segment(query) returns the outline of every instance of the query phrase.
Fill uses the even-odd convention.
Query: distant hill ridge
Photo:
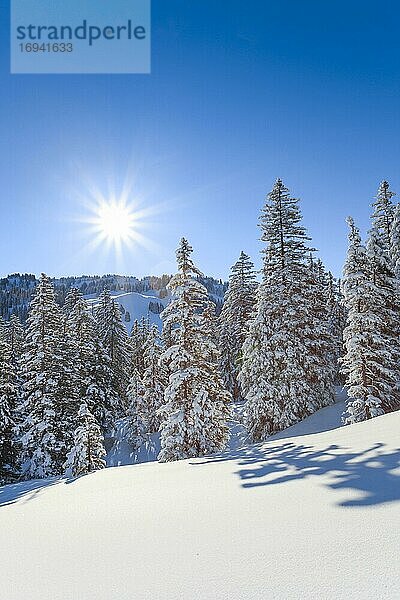
[[[70,288],[76,287],[86,296],[90,295],[96,296],[105,288],[115,292],[136,292],[142,294],[153,290],[160,300],[168,296],[166,287],[172,275],[164,274],[160,276],[148,276],[141,278],[126,275],[106,274],[101,276],[97,275],[90,276],[88,275],[53,278],[58,304],[62,305]],[[32,274],[13,273],[4,278],[0,279],[0,314],[7,321],[13,313],[18,315],[22,322],[26,321],[29,304],[38,281],[37,277]],[[200,279],[207,289],[211,299],[216,305],[217,315],[222,307],[224,294],[228,286],[227,282],[209,277],[201,277]]]

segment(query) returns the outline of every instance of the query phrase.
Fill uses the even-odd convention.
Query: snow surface
[[[0,488],[0,514],[1,548],[0,597],[6,600],[187,600],[303,600],[394,599],[400,597],[399,559],[400,491],[399,440],[400,416],[399,412],[354,425],[308,434],[304,430],[299,434],[205,458],[165,464],[151,463],[107,469],[72,481],[54,479],[16,484]],[[325,409],[325,424],[338,406]]]

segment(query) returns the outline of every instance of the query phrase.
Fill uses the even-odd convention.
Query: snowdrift
[[[17,484],[0,488],[0,527],[2,538],[0,597],[9,600],[162,600],[195,599],[206,600],[393,599],[399,597],[400,455],[399,443],[400,413],[393,413],[356,425],[278,439],[206,458],[167,464],[148,463],[109,469],[72,481],[56,479]]]

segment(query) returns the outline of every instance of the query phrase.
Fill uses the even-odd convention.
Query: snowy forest
[[[140,450],[158,431],[161,447],[157,460],[164,463],[223,451],[229,443],[229,423],[236,417],[235,404],[245,402],[241,417],[249,442],[260,442],[334,402],[338,385],[347,391],[346,410],[341,418],[344,426],[400,409],[400,337],[400,209],[386,180],[381,183],[372,206],[371,225],[365,244],[353,219],[348,217],[348,249],[341,280],[336,279],[318,258],[303,223],[299,204],[279,178],[267,197],[259,219],[262,269],[258,274],[250,257],[243,250],[233,265],[221,312],[211,299],[204,276],[193,259],[193,249],[186,238],[182,238],[176,252],[177,273],[164,281],[171,299],[161,314],[162,330],[145,320],[135,321],[129,335],[120,308],[104,284],[94,311],[85,297],[89,290],[72,287],[61,299],[50,276],[43,274],[32,292],[26,324],[15,311],[0,323],[0,484],[59,475],[76,477],[105,467],[106,443],[117,426],[134,450]]]

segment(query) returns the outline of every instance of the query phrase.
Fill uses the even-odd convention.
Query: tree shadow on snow
[[[257,445],[234,452],[230,452],[191,463],[195,465],[201,465],[235,460],[242,468],[235,473],[240,477],[244,489],[282,484],[292,481],[324,475],[329,477],[322,484],[333,490],[348,490],[357,492],[356,498],[339,502],[338,506],[349,507],[371,506],[400,500],[400,449],[388,451],[383,443],[378,443],[361,452],[350,452],[345,448],[335,445],[330,445],[323,449],[316,449],[308,445],[298,445],[289,442],[274,446]]]
[[[21,500],[23,502],[29,501],[35,498],[43,488],[53,485],[59,482],[59,478],[54,477],[49,479],[26,481],[10,484],[0,487],[0,507],[9,505]]]

